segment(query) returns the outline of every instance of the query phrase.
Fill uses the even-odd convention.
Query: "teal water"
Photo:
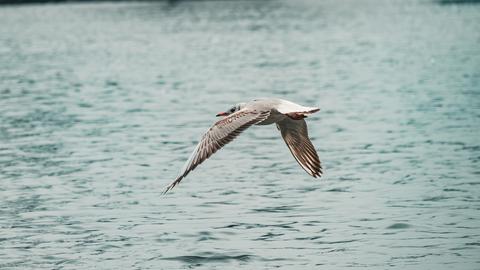
[[[0,6],[0,269],[336,269],[353,268],[376,269],[480,269],[480,6],[473,2],[412,1],[329,0],[323,1],[256,1],[140,2]],[[308,106],[319,106],[323,110],[308,119],[309,132],[326,169],[322,180],[310,178],[294,161],[274,126],[253,127],[198,168],[167,196],[160,196],[163,187],[173,180],[202,134],[216,120],[214,115],[234,104],[261,96],[281,97]]]

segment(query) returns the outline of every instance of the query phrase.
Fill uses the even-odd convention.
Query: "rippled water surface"
[[[340,269],[348,267],[371,269],[480,269],[480,6],[473,1],[455,4],[450,1],[326,1],[263,1],[139,2],[2,6],[0,10],[0,269]],[[309,132],[327,171],[321,180],[311,178],[296,164],[274,126],[253,127],[197,169],[166,197],[159,193],[175,177],[203,132],[216,120],[214,115],[235,103],[261,96],[277,96],[309,106],[319,106],[323,110],[308,119]]]

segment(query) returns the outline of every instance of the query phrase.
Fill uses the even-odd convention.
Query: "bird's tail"
[[[308,117],[306,116],[309,114],[311,114],[317,112],[321,109],[313,107],[312,107],[305,107],[309,109],[308,110],[297,112],[293,112],[285,114],[292,119],[295,120],[300,120]]]

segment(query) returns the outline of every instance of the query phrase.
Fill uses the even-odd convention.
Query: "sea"
[[[345,0],[251,1],[133,1],[44,3],[0,6],[0,269],[9,269],[427,269],[480,269],[480,1],[449,0]],[[205,131],[219,119],[214,116],[236,104],[260,97],[276,97],[321,110],[307,118],[309,135],[322,161],[324,176],[316,179],[306,174],[291,155],[275,125],[251,127],[201,165],[165,196],[164,187],[174,180]]]

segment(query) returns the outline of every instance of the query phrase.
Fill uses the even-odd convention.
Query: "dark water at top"
[[[164,3],[160,2],[0,6],[0,269],[342,269],[346,267],[372,269],[480,269],[480,6],[474,2],[396,1],[228,1]],[[262,96],[280,97],[323,109],[308,120],[310,134],[327,171],[320,181],[309,177],[295,162],[274,126],[253,127],[195,171],[166,197],[159,196],[162,188],[174,178],[201,135],[215,119],[214,115],[232,104]]]

